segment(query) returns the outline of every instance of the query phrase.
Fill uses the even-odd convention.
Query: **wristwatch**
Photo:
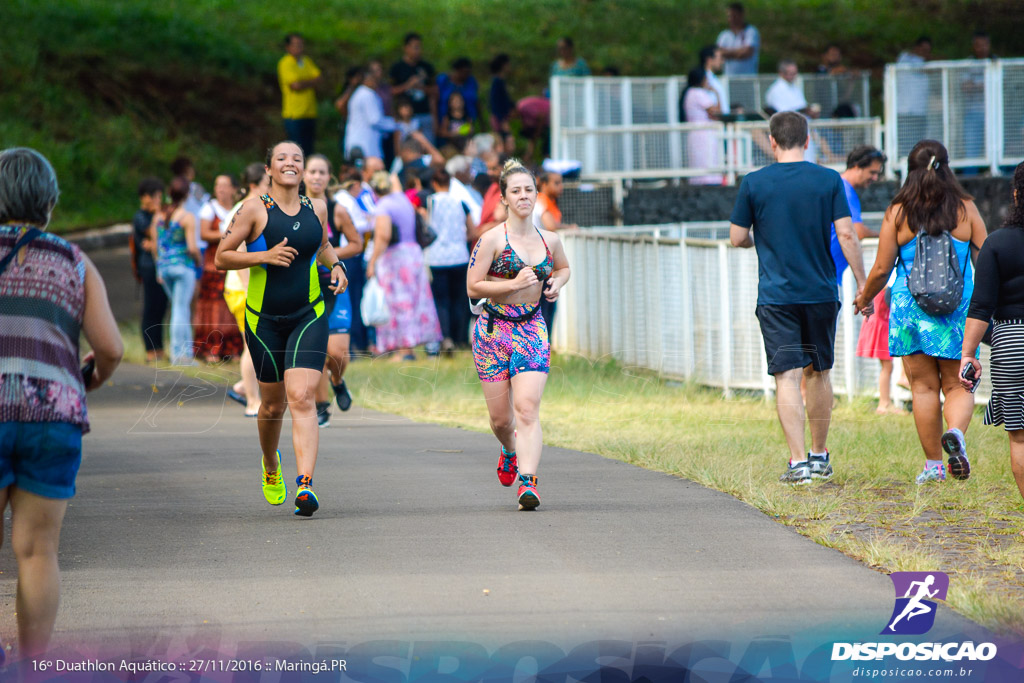
[[[331,266],[331,270],[333,270],[333,268],[337,266],[341,266],[343,270],[343,273],[347,275],[347,269],[344,263],[340,260],[336,262]]]

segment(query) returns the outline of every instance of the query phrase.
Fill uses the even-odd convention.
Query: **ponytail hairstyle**
[[[258,186],[263,178],[267,175],[266,170],[264,165],[258,162],[254,162],[247,165],[244,170],[242,175],[243,185],[241,192],[241,199],[247,197],[252,187]]]
[[[534,182],[535,186],[537,185],[537,179],[535,174],[522,163],[518,158],[513,157],[506,160],[499,178],[499,188],[502,197],[505,197],[509,177],[520,173],[529,175]]]
[[[1020,163],[1016,168],[1013,175],[1012,188],[1016,195],[1012,197],[1013,201],[1004,223],[1005,227],[1013,226],[1015,227],[1024,228],[1024,163]]]
[[[913,233],[922,232],[934,236],[954,230],[961,219],[967,217],[963,201],[973,199],[959,184],[949,166],[949,157],[946,148],[938,141],[925,139],[916,144],[908,156],[908,172],[906,181],[889,206],[898,205],[894,221],[898,227],[904,221]]]

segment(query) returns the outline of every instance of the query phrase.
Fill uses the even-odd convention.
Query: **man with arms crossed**
[[[790,451],[790,464],[780,481],[792,484],[808,484],[813,478],[828,479],[833,473],[826,445],[833,399],[829,373],[833,365],[836,322],[840,306],[835,281],[835,268],[829,249],[832,222],[861,291],[865,281],[862,253],[851,219],[842,181],[837,172],[805,161],[803,157],[808,141],[807,119],[795,112],[781,112],[770,117],[770,145],[777,163],[745,176],[730,220],[730,240],[734,247],[757,248],[759,275],[757,313],[768,359],[768,372],[775,377],[778,416]],[[807,418],[810,422],[811,450],[805,451],[805,409],[800,390],[801,377],[806,377]]]

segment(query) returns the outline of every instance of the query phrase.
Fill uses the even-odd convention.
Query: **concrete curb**
[[[132,225],[128,223],[122,223],[103,228],[61,235],[67,240],[75,244],[85,251],[94,251],[114,247],[123,247],[128,246],[132,231]]]

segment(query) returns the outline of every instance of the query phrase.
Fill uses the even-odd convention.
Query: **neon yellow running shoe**
[[[281,455],[278,449],[277,454],[278,465],[276,472],[268,473],[263,465],[261,460],[261,467],[263,471],[262,478],[262,485],[263,493],[268,503],[272,505],[280,505],[287,499],[287,491],[281,467]]]

